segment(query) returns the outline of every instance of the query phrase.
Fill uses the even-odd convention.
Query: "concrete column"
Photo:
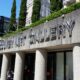
[[[57,60],[56,63],[57,61],[56,72],[56,80],[64,80],[64,52],[60,52],[58,53],[57,54]]]
[[[43,50],[36,50],[36,54],[35,67],[35,75],[34,80],[46,80],[46,71],[47,63],[46,65],[47,59],[47,53]]]
[[[80,47],[79,46],[75,46],[73,49],[73,80],[80,80]]]
[[[14,80],[23,80],[23,71],[24,59],[24,54],[22,53],[16,53],[15,63],[14,76]]]
[[[1,80],[7,80],[7,73],[9,60],[9,54],[3,54],[2,66],[1,73]]]

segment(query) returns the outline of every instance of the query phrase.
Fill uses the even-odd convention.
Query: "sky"
[[[10,17],[11,15],[11,10],[13,2],[13,0],[0,0],[0,16]],[[16,7],[17,7],[16,12],[16,16],[18,19],[20,7],[21,0],[16,0]]]

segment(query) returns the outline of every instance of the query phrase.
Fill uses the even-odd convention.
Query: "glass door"
[[[50,53],[49,52],[47,59],[47,80],[56,80],[56,54]]]

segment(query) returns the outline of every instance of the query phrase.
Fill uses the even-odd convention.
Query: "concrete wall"
[[[64,15],[64,20],[62,16],[53,20],[44,23],[31,29],[29,29],[14,36],[12,36],[6,39],[3,39],[2,43],[0,40],[0,44],[2,44],[2,46],[0,46],[0,50],[1,49],[3,48],[4,49],[0,51],[0,53],[11,52],[26,50],[26,51],[35,50],[37,48],[47,48],[45,49],[51,48],[53,49],[66,48],[66,47],[70,49],[73,44],[74,46],[74,43],[80,43],[80,26],[79,28],[80,24],[80,9],[77,10],[72,12],[68,14]],[[11,41],[13,42],[9,45],[6,43],[10,43],[8,42]],[[8,46],[13,46],[9,48],[8,47]],[[32,41],[33,43],[31,44],[30,42]],[[43,40],[42,42],[40,41]],[[17,44],[15,43],[18,42]],[[60,33],[61,31],[61,35]],[[71,36],[72,34],[72,38]]]

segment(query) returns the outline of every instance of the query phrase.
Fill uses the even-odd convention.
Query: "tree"
[[[57,5],[58,3],[57,8],[57,10],[59,10],[63,7],[63,3],[62,0],[57,0]]]
[[[16,29],[16,25],[15,27],[16,23],[16,0],[14,0],[13,3],[13,5],[11,11],[11,16],[10,20],[9,31],[15,31]]]
[[[41,0],[34,0],[33,6],[32,19],[32,23],[35,22],[40,19],[40,12],[41,4]]]
[[[50,10],[54,12],[55,11],[60,10],[62,7],[62,0],[50,0],[51,5],[50,6]]]
[[[26,17],[27,7],[26,6],[27,0],[21,0],[21,3],[19,16],[19,28],[23,28],[21,27],[25,26],[26,22]]]

